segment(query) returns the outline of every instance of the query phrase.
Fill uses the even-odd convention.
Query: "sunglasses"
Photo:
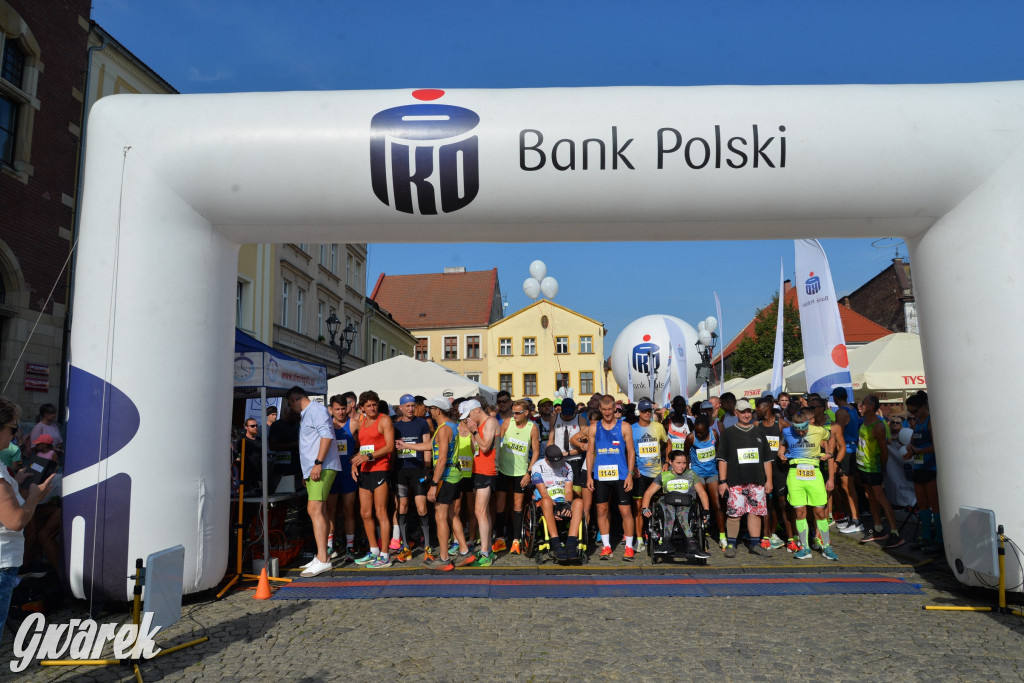
[[[515,415],[521,415],[526,414],[526,411],[512,411],[512,414]]]

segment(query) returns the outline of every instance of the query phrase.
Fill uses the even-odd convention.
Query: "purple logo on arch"
[[[111,456],[126,446],[136,434],[140,425],[140,414],[132,400],[122,391],[98,377],[72,365],[69,380],[69,414],[67,424],[67,451],[64,476],[70,475]]]

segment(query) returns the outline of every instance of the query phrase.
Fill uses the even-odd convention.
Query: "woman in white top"
[[[50,492],[53,474],[41,485],[31,484],[24,498],[19,491],[19,481],[10,475],[6,467],[0,465],[0,549],[0,634],[2,632],[24,553],[24,530],[31,519],[38,503],[47,498]],[[0,396],[0,450],[6,448],[17,434],[20,408],[5,397]],[[32,471],[25,469],[25,477]]]

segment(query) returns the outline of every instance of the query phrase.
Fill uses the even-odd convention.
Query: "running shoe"
[[[327,551],[328,559],[331,560],[339,558],[339,553],[337,549],[333,546],[328,546]]]
[[[724,551],[724,556],[727,558],[735,558],[737,554],[736,546],[729,544],[728,543]]]
[[[393,558],[395,562],[404,563],[410,561],[412,557],[412,553],[409,548],[404,546]]]
[[[771,550],[767,548],[760,544],[755,544],[750,545],[750,553],[755,554],[762,557],[769,558],[772,556]]]
[[[801,548],[798,544],[794,539],[790,539],[786,544],[787,552],[794,553],[799,552]]]
[[[353,548],[349,547],[341,555],[339,559],[339,567],[350,563],[354,563],[356,556]]]
[[[786,546],[786,542],[776,535],[778,534],[772,534],[770,541],[770,548],[774,550],[782,548]]]
[[[823,547],[823,541],[820,530],[815,530],[815,533],[813,537],[810,542],[811,548],[814,551],[820,551]]]
[[[426,546],[424,550],[424,562],[427,562],[438,559],[438,555],[436,551],[430,546]]]
[[[373,562],[379,558],[379,554],[368,553],[364,556],[354,560],[355,564],[363,566],[363,565],[367,565]]]
[[[506,542],[504,539],[499,538],[493,542],[492,547],[492,552],[495,553],[504,551],[507,549]]]
[[[688,555],[696,556],[698,552],[698,548],[697,544],[693,538],[687,538],[685,546],[685,553]]]
[[[314,557],[314,561],[305,569],[299,574],[303,577],[313,577],[319,575],[332,569],[332,565],[329,561],[321,562]]]
[[[833,561],[838,561],[838,557],[830,544],[824,547],[822,551],[822,555],[825,559]]]
[[[599,559],[604,560],[610,560],[613,555],[613,549],[609,546],[603,546],[602,550],[600,554]]]
[[[379,555],[375,561],[364,566],[368,569],[383,569],[391,567],[393,562],[389,555],[389,559],[384,559],[383,555]]]
[[[762,539],[760,543],[760,547],[764,549],[770,549],[771,547],[771,540],[768,538],[762,538]]]
[[[475,567],[491,567],[496,558],[493,552],[489,554],[481,554],[468,566]]]
[[[641,553],[646,552],[646,544],[642,538],[638,538],[636,542],[636,547],[635,549],[637,553]]]
[[[720,535],[719,540],[719,544],[722,550],[726,549],[728,545],[728,541],[724,535]]]
[[[398,550],[399,552],[403,546],[403,544],[400,539],[392,539],[389,545],[389,554],[397,554]]]
[[[865,530],[863,526],[860,521],[855,519],[849,522],[846,526],[839,528],[840,533],[845,534],[850,534],[862,532]]]
[[[471,566],[477,558],[477,554],[472,551],[468,551],[465,553],[460,553],[454,558],[454,562],[457,567]]]
[[[458,554],[459,546],[458,542],[453,539],[450,543],[449,548],[449,554],[452,555]]]
[[[633,562],[635,557],[635,550],[631,547],[625,547],[622,559],[624,561]]]
[[[837,522],[836,527],[838,531],[842,532],[849,527],[850,523],[848,520],[844,519],[844,520]]]
[[[887,541],[883,547],[886,549],[893,549],[904,545],[906,541],[896,531],[892,531],[889,535]]]
[[[799,560],[807,560],[811,559],[812,555],[810,549],[804,548],[799,550],[793,555],[794,559]]]
[[[519,540],[515,539],[512,543],[511,547],[509,551],[510,554],[522,554]]]
[[[450,558],[444,559],[439,557],[429,560],[425,563],[428,568],[443,571],[449,571],[455,568]]]
[[[860,543],[866,543],[874,541],[882,541],[888,539],[888,535],[882,530],[875,531],[873,529],[866,532],[863,538],[860,539]]]

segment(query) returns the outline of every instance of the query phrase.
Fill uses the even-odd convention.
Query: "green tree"
[[[744,338],[737,346],[731,357],[731,368],[733,376],[750,377],[771,368],[773,363],[779,297],[776,292],[771,303],[755,312],[754,336]],[[784,308],[783,349],[784,365],[803,359],[803,353],[798,310],[794,305],[787,303]]]

